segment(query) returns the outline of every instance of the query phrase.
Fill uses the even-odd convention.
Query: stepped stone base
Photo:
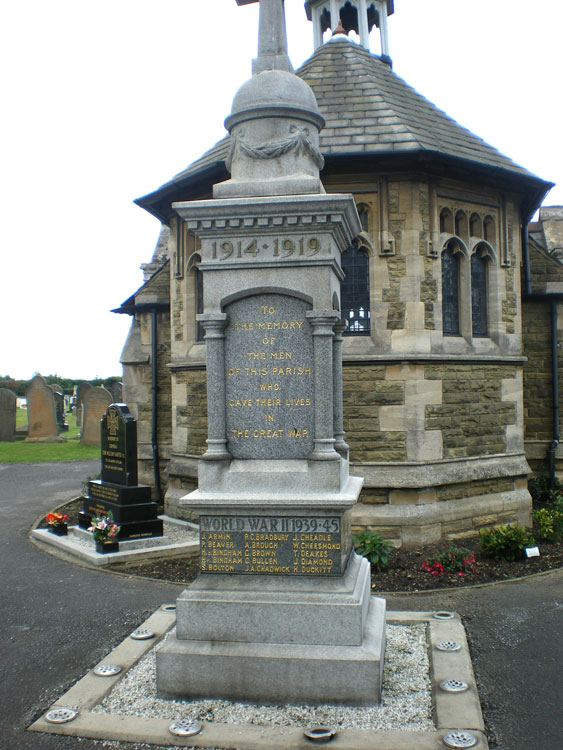
[[[157,694],[165,698],[192,698],[219,697],[237,700],[272,702],[342,703],[360,705],[374,704],[380,700],[385,647],[385,599],[371,598],[362,643],[357,646],[298,645],[294,644],[223,642],[207,640],[181,640],[172,637],[162,645],[157,653]]]

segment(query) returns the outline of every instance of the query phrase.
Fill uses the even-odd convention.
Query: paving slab
[[[203,728],[200,734],[189,737],[176,737],[169,732],[170,720],[146,715],[140,716],[92,712],[121,678],[175,626],[175,612],[170,604],[160,608],[139,626],[139,630],[154,631],[154,638],[147,640],[134,640],[130,636],[104,657],[102,664],[118,665],[123,671],[114,677],[99,677],[91,670],[68,691],[59,697],[45,713],[29,727],[31,731],[88,738],[184,747],[248,750],[297,750],[310,747],[313,743],[304,736],[304,727],[271,725],[262,726],[201,721]],[[461,729],[475,738],[474,748],[488,750],[488,744],[466,637],[460,618],[454,612],[388,612],[387,624],[425,624],[426,630],[435,729],[431,731],[404,731],[369,729],[339,729],[329,746],[342,750],[436,750],[446,747],[444,737],[452,731]],[[77,710],[77,717],[65,723],[53,724],[45,717],[53,708],[66,708]],[[440,686],[445,679],[465,682],[467,687],[463,692],[447,693]],[[458,650],[440,651],[438,646],[445,643],[457,643]]]

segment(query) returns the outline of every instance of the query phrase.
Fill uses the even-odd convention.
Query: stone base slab
[[[325,579],[321,581],[304,578],[296,582],[295,578],[275,577],[265,581],[263,576],[251,576],[242,581],[224,575],[220,584],[211,576],[200,575],[197,581],[177,598],[177,638],[183,640],[244,642],[336,646],[362,646],[370,596],[370,565],[366,559],[353,554],[344,577],[331,580]]]
[[[380,700],[385,647],[385,600],[373,598],[370,602],[362,646],[327,646],[268,643],[239,643],[212,641],[191,641],[172,638],[165,642],[157,652],[157,692],[160,697],[171,698],[219,697],[238,700],[322,703],[372,704]]]
[[[147,713],[142,716],[93,712],[93,708],[102,701],[108,691],[153,645],[154,641],[139,641],[128,638],[104,657],[103,662],[122,665],[123,672],[114,677],[100,678],[90,671],[71,687],[69,691],[55,700],[49,708],[72,706],[78,710],[78,716],[73,721],[62,724],[49,723],[43,715],[29,727],[29,731],[55,735],[143,743],[159,746],[179,745],[197,748],[237,748],[241,750],[293,750],[312,747],[312,743],[304,738],[302,726],[261,726],[203,721],[203,731],[198,735],[183,739],[173,736],[168,729],[172,719],[158,718]],[[435,729],[428,731],[361,729],[339,729],[337,737],[331,744],[343,750],[443,750],[443,738],[450,730],[462,728],[474,735],[477,741],[476,750],[487,750],[488,744],[467,642],[463,626],[457,616],[444,620],[435,618],[432,612],[411,612],[387,612],[387,623],[426,623],[428,646],[431,651],[430,678],[435,719]],[[153,630],[157,641],[174,625],[175,613],[160,608],[138,627]],[[468,682],[469,688],[465,693],[451,694],[439,689],[440,681],[458,677]],[[439,652],[435,646],[443,640],[460,642],[461,648],[458,652]]]

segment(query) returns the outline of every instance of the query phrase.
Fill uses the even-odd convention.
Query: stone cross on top
[[[254,75],[265,70],[284,70],[293,73],[293,68],[289,59],[287,49],[287,38],[284,7],[284,0],[235,0],[239,6],[260,1],[259,25],[258,56],[253,62],[252,71]]]

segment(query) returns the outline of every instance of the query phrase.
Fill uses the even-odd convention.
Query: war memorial
[[[213,200],[177,203],[176,211],[201,240],[205,296],[201,322],[205,330],[208,381],[208,447],[200,462],[199,488],[181,501],[196,510],[200,519],[201,575],[177,600],[177,634],[159,649],[157,656],[158,694],[168,697],[203,696],[253,700],[370,703],[379,701],[385,644],[385,600],[370,597],[370,566],[352,551],[349,518],[363,481],[348,474],[348,448],[343,437],[340,293],[340,255],[361,227],[352,195],[326,195],[318,175],[323,159],[318,148],[318,134],[324,123],[309,85],[294,75],[288,56],[283,6],[279,0],[260,1],[259,45],[251,79],[237,92],[226,124],[231,134],[230,179],[214,186]]]

